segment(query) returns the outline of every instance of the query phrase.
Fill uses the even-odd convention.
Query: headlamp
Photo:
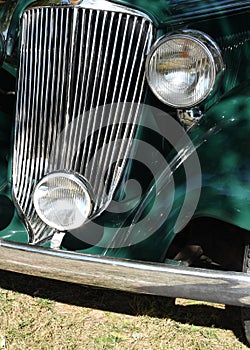
[[[155,95],[163,102],[168,105],[178,108],[185,108],[195,106],[204,100],[213,89],[217,76],[224,68],[220,50],[213,40],[204,33],[198,31],[186,30],[179,33],[170,34],[160,38],[153,47],[147,58],[146,67],[146,74],[149,86]]]
[[[33,195],[34,206],[39,217],[48,225],[60,231],[72,230],[81,226],[88,218],[91,212],[92,206],[92,202],[89,190],[81,177],[75,174],[61,171],[63,172],[57,172],[51,173],[42,178],[35,188]]]

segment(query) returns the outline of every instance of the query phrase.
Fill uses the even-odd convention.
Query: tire
[[[245,334],[246,339],[250,346],[250,307],[242,307],[241,310],[241,318]],[[250,273],[250,244],[246,244],[245,246],[244,253],[242,271],[246,273]]]

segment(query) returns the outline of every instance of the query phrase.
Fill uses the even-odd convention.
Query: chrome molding
[[[134,16],[140,16],[152,22],[151,18],[144,13],[138,10],[125,6],[113,3],[107,0],[80,0],[76,2],[68,0],[55,1],[51,0],[46,0],[42,2],[42,5],[40,1],[36,2],[35,2],[28,8],[37,8],[46,7],[51,8],[51,6],[57,6],[55,7],[66,6],[71,6],[77,8],[91,9],[95,10],[106,11],[110,11],[114,12],[125,13]]]
[[[31,243],[38,243],[47,239],[53,235],[54,230],[45,225],[36,214],[32,200],[32,193],[37,182],[47,174],[59,170],[71,171],[83,176],[92,189],[94,205],[93,216],[99,215],[109,204],[129,155],[135,130],[136,122],[139,116],[139,105],[143,95],[145,77],[144,66],[145,59],[153,38],[153,24],[147,17],[136,11],[101,1],[89,1],[75,6],[70,5],[38,6],[34,4],[25,11],[22,20],[22,33],[20,47],[20,63],[18,83],[13,164],[13,193],[17,208],[27,224]],[[130,105],[124,108],[124,102]]]
[[[102,256],[94,256],[57,250],[47,249],[38,247],[4,241],[0,241],[0,268],[6,270],[41,277],[97,287],[139,293],[172,297],[177,297],[221,303],[242,306],[250,306],[250,274],[234,272],[215,271],[162,264],[110,258]]]

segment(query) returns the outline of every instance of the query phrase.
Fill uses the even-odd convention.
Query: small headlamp
[[[75,174],[61,171],[51,173],[42,178],[35,188],[33,195],[33,200],[36,211],[40,218],[48,225],[60,231],[63,231],[75,229],[83,225],[91,213],[92,207],[92,201],[89,190],[81,177]]]

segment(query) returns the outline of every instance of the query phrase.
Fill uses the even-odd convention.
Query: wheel
[[[250,307],[242,307],[241,310],[241,317],[243,326],[245,333],[246,339],[250,345]],[[242,267],[243,272],[250,273],[250,244],[246,244],[245,247],[244,251],[243,264],[243,269]]]

